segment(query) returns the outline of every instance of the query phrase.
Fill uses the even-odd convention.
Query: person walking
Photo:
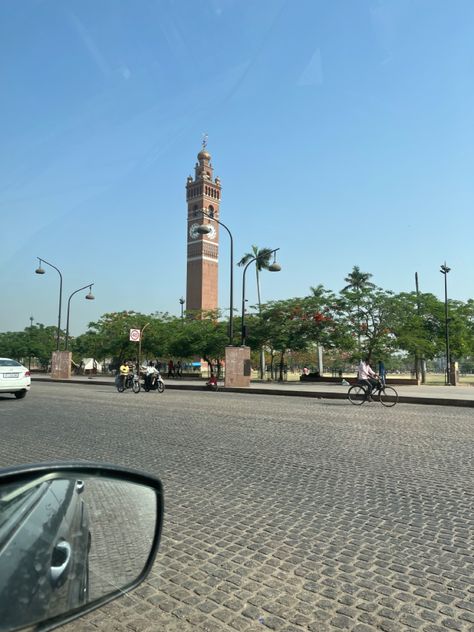
[[[175,377],[175,370],[174,363],[172,359],[170,359],[168,363],[168,373],[167,377],[169,378],[171,377]]]

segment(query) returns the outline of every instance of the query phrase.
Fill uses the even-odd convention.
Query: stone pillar
[[[54,379],[70,379],[71,375],[71,368],[72,352],[68,351],[54,351],[52,355],[51,364],[51,377]]]
[[[225,350],[225,378],[224,387],[238,387],[245,388],[250,386],[251,373],[250,352],[250,347],[244,346],[239,347],[227,346]]]
[[[451,362],[450,365],[450,385],[456,386],[459,385],[459,367],[458,362]]]

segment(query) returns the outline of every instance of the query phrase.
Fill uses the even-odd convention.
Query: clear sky
[[[0,285],[1,289],[0,330],[24,329],[32,314],[36,322],[57,323],[58,274],[49,268],[44,276],[34,275],[39,255],[62,269],[65,297],[81,286],[94,281],[95,302],[74,296],[71,314],[71,332],[77,335],[104,312],[123,310],[179,312],[186,281],[186,177],[192,173],[204,131],[209,135],[208,149],[223,186],[221,218],[234,233],[236,259],[252,246],[280,248],[281,272],[262,276],[262,300],[306,295],[312,284],[340,290],[354,264],[371,273],[376,284],[395,291],[413,291],[415,270],[419,273],[421,290],[443,296],[443,279],[438,266],[446,260],[452,270],[449,276],[449,296],[463,300],[474,296],[474,177],[474,1],[464,0],[3,0],[0,4]],[[229,243],[222,232],[220,254],[220,306],[228,306]],[[236,269],[236,307],[241,289],[241,269]],[[254,283],[248,283],[250,304],[256,301]]]

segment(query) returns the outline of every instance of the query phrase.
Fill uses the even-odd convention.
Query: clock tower
[[[221,185],[218,176],[214,180],[210,154],[206,151],[206,142],[204,140],[202,150],[198,153],[194,177],[189,176],[186,185],[187,213],[187,273],[186,310],[216,310],[218,306],[218,262],[219,224],[208,217],[219,218],[219,208],[221,196]],[[210,232],[206,234],[200,234],[197,230],[201,224],[209,225]],[[203,215],[202,210],[209,216]]]

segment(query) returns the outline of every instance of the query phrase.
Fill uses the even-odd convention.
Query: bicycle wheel
[[[141,389],[140,383],[138,380],[134,380],[132,384],[132,389],[134,393],[139,393]]]
[[[363,404],[366,400],[367,394],[366,396],[366,391],[364,387],[359,385],[353,385],[348,392],[348,397],[352,404],[359,405]]]
[[[159,393],[163,393],[165,389],[165,386],[163,382],[158,380],[157,389]]]
[[[121,384],[117,386],[117,391],[120,393],[124,392],[124,388],[123,384]]]
[[[389,386],[385,386],[380,392],[380,401],[383,405],[387,407],[391,407],[395,405],[398,401],[398,393],[394,388]]]

